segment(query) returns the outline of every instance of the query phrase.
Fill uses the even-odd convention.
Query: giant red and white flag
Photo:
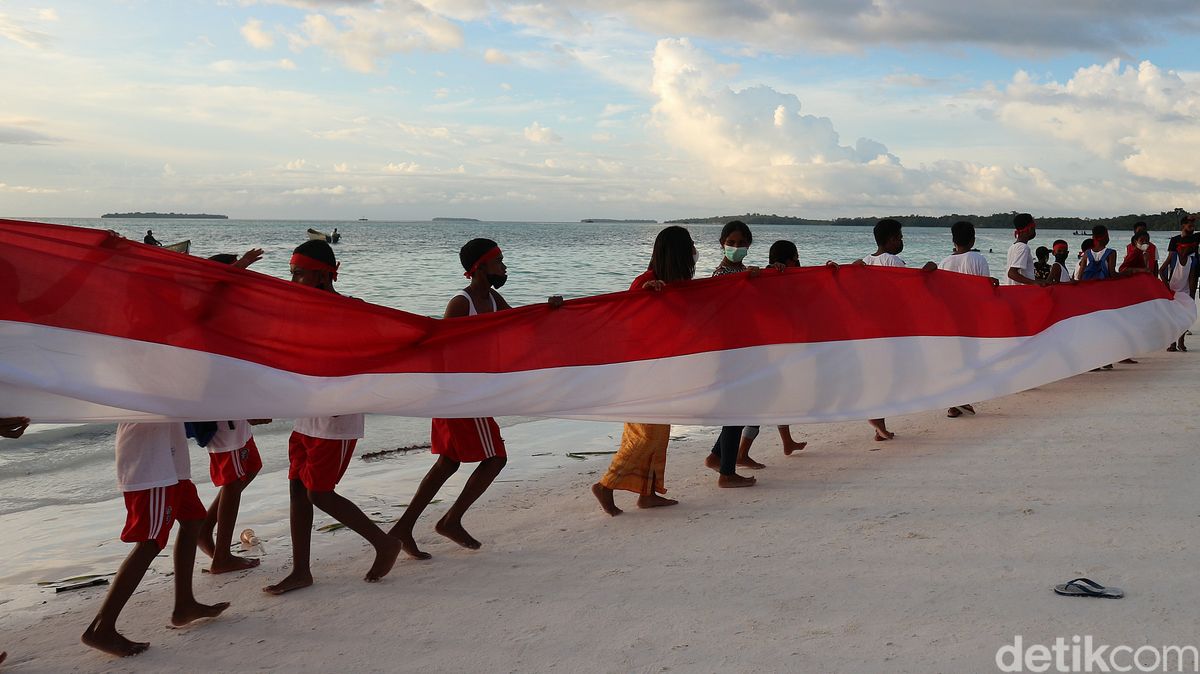
[[[0,416],[23,415],[39,421],[191,420],[322,416],[358,412],[425,417],[530,416],[604,420],[710,424],[815,422],[885,417],[995,398],[1061,379],[1133,355],[1163,348],[1194,323],[1193,300],[1172,294],[1152,275],[1052,287],[994,287],[988,279],[940,271],[859,267],[809,268],[699,280],[670,286],[663,292],[624,292],[572,300],[558,310],[539,305],[470,318],[436,320],[300,286],[278,279],[122,239],[101,231],[0,219]]]

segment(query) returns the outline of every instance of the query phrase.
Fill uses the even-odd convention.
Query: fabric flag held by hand
[[[572,300],[557,310],[541,305],[474,317],[434,320],[308,288],[264,275],[126,240],[102,231],[0,219],[0,415],[23,415],[38,421],[196,420],[322,416],[361,412],[422,417],[528,416],[715,425],[817,422],[885,417],[989,399],[1062,379],[1129,356],[1166,347],[1196,319],[1193,300],[1173,295],[1152,275],[1052,287],[994,287],[988,279],[942,271],[855,267],[772,270],[673,284],[661,292],[633,291]]]

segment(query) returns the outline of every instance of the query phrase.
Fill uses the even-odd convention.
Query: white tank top
[[[466,291],[459,291],[456,296],[461,296],[467,299],[469,306],[469,316],[479,315],[471,297]],[[489,290],[489,299],[491,302],[492,308],[492,312],[496,312],[497,310],[495,298]]]

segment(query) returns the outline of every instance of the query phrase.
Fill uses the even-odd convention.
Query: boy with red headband
[[[499,427],[493,418],[432,419],[431,451],[439,457],[420,484],[405,512],[388,533],[399,540],[405,553],[413,559],[429,559],[431,555],[418,549],[413,536],[414,524],[440,489],[464,462],[479,464],[466,482],[460,495],[435,526],[436,532],[463,547],[474,550],[483,545],[465,530],[462,519],[466,511],[489,487],[506,464],[506,451]],[[477,238],[468,242],[460,249],[460,260],[470,284],[454,296],[447,305],[444,315],[447,319],[491,313],[512,308],[496,290],[504,285],[507,279],[507,270],[501,250],[495,242],[489,239]],[[562,306],[562,297],[554,296],[548,300],[552,307]]]
[[[1193,235],[1185,235],[1176,240],[1176,248],[1170,252],[1159,270],[1160,277],[1174,293],[1186,292],[1194,299],[1196,295],[1198,275],[1200,277],[1200,258],[1197,254],[1198,239]],[[1179,351],[1185,352],[1188,350],[1185,344],[1186,331],[1177,341],[1168,347],[1168,351],[1174,352]]]
[[[401,549],[399,542],[385,533],[349,500],[333,491],[350,463],[358,439],[364,437],[364,414],[348,414],[339,416],[297,419],[289,443],[290,524],[293,553],[293,571],[279,583],[264,588],[265,592],[276,595],[313,585],[310,563],[313,506],[317,507],[371,543],[377,555],[364,580],[377,583],[391,570]],[[337,294],[332,284],[337,278],[338,265],[332,249],[326,241],[310,240],[296,248],[291,259],[292,282]]]
[[[1067,241],[1059,239],[1052,244],[1051,253],[1055,261],[1051,266],[1049,278],[1052,283],[1070,283],[1073,281],[1072,274],[1068,269],[1067,260],[1069,256],[1069,245]]]
[[[193,593],[193,575],[198,536],[207,513],[190,478],[190,460],[186,434],[182,423],[123,423],[118,425],[116,440],[116,469],[119,486],[123,493],[128,516],[120,540],[136,544],[119,569],[96,616],[80,639],[85,645],[121,657],[139,654],[149,647],[148,643],[131,641],[117,631],[116,624],[120,614],[158,553],[165,548],[173,524],[178,520],[180,527],[174,552],[175,605],[170,622],[177,628],[202,618],[216,617],[230,605],[226,602],[213,605],[199,604]]]
[[[1027,242],[1036,237],[1036,223],[1031,215],[1027,213],[1020,213],[1014,217],[1014,236],[1016,240],[1009,248],[1007,256],[1006,273],[1002,280],[1003,285],[1045,285],[1046,281],[1037,281],[1033,255]]]

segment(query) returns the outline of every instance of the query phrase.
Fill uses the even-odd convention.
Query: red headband
[[[1014,238],[1018,237],[1032,229],[1036,227],[1036,222],[1031,220],[1029,224],[1022,228],[1015,229],[1014,234]]]
[[[1068,252],[1069,248],[1067,244],[1060,244],[1053,246],[1053,252]]]
[[[298,253],[293,253],[290,260],[290,265],[297,268],[309,270],[325,271],[331,273],[332,280],[336,281],[340,264],[332,266],[326,263],[311,257]]]
[[[464,277],[471,278],[476,271],[483,265],[495,258],[501,255],[501,250],[498,246],[492,248],[481,256],[468,270],[464,272]]]

